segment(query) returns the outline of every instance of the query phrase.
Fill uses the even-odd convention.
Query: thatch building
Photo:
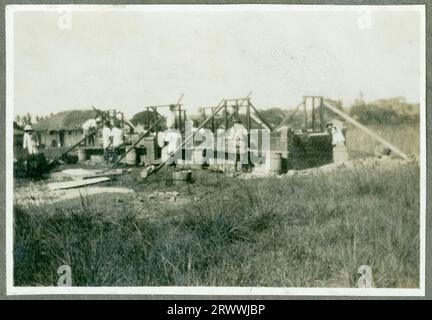
[[[71,146],[79,141],[82,137],[83,132],[82,127],[83,123],[89,119],[97,117],[95,110],[71,110],[69,111],[64,111],[53,115],[41,120],[33,126],[38,133],[40,141],[40,143],[48,147],[66,147]]]

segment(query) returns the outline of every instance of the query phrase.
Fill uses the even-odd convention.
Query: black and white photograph
[[[425,5],[245,5],[10,5],[6,6],[6,282],[8,295],[66,294],[239,295],[425,296],[426,139]]]

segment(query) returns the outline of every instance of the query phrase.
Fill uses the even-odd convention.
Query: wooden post
[[[321,132],[324,132],[324,117],[323,110],[324,112],[323,105],[323,97],[320,97],[320,104],[319,108],[320,118],[320,128]]]
[[[251,104],[249,99],[248,98],[247,110],[247,151],[248,167],[250,163],[250,140],[251,122]]]
[[[186,123],[185,124],[186,120],[186,110],[182,110],[183,117],[183,121],[182,125],[183,127],[183,131],[181,132],[185,132],[186,127],[185,129]]]
[[[178,129],[181,133],[182,129],[182,122],[181,107],[180,105],[177,105],[178,109]]]
[[[225,130],[229,129],[228,128],[228,112],[227,103],[228,102],[224,101],[224,109],[225,125]]]
[[[315,131],[315,120],[316,122],[315,115],[315,97],[312,97],[312,129],[314,133]]]
[[[214,116],[211,120],[211,129],[214,134],[215,131],[215,125]],[[211,108],[212,112],[214,112],[214,107]],[[205,111],[204,113],[204,119],[205,117]]]
[[[249,135],[251,128],[251,120],[250,111],[251,108],[250,105],[249,101],[246,108],[246,113],[247,129]]]
[[[306,104],[307,100],[305,96],[303,97],[304,113],[304,131],[307,132],[307,108]]]

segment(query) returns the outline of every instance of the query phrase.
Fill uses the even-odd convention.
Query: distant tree
[[[395,97],[397,98],[381,99],[370,103],[360,104],[354,104],[351,109],[351,115],[360,122],[366,124],[395,124],[417,122],[419,121],[419,105],[407,103],[405,99],[401,97]]]
[[[359,106],[364,106],[365,104],[364,100],[364,96],[363,91],[360,91],[359,94],[358,98],[355,99],[354,105]]]
[[[23,125],[31,125],[32,123],[32,117],[30,113],[28,113],[26,114],[21,117],[21,121]]]
[[[285,118],[287,114],[282,109],[275,107],[264,110],[259,110],[260,115],[264,118],[265,121],[274,127],[278,126]]]
[[[157,118],[155,113],[151,111],[145,111],[141,112],[134,115],[134,116],[131,120],[131,122],[135,125],[141,124],[144,128],[148,129],[151,125]],[[160,131],[165,129],[166,128],[165,121],[162,122],[164,123],[159,123],[156,128]]]

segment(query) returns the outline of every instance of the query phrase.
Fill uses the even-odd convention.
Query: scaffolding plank
[[[97,178],[89,179],[77,181],[73,181],[61,182],[51,183],[47,185],[49,189],[54,190],[67,189],[81,187],[85,186],[102,182],[108,181],[111,179],[107,177],[99,177]]]

